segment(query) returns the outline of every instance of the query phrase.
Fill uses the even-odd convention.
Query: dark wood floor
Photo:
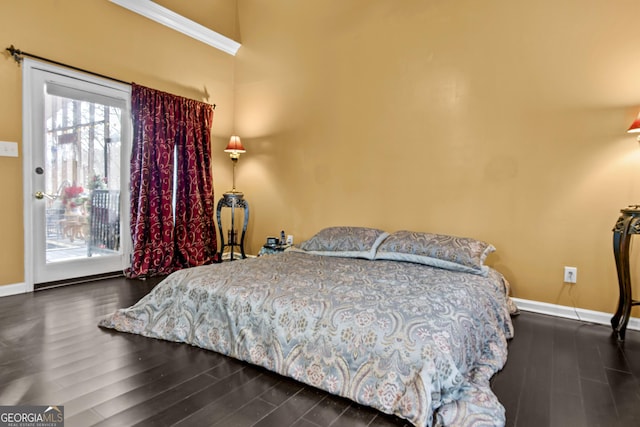
[[[404,422],[250,365],[202,349],[96,328],[97,320],[117,308],[131,305],[152,288],[157,280],[133,281],[120,278],[39,291],[34,293],[0,298],[0,405],[31,404],[64,404],[66,426],[209,426],[286,426],[307,427],[330,426],[402,426]],[[627,340],[622,346],[612,339],[609,327],[554,318],[525,312],[514,319],[516,337],[509,343],[509,358],[506,366],[492,381],[493,389],[507,410],[507,426],[640,426],[640,332],[627,331]]]

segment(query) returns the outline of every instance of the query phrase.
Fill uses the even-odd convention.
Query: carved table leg
[[[244,212],[243,225],[240,243],[241,256],[244,260],[246,257],[244,246],[245,237],[249,219],[249,205],[248,205],[245,200],[243,204],[244,208]]]
[[[630,228],[634,216],[623,214],[618,220],[614,229],[613,242],[613,246],[617,272],[619,289],[619,302],[616,312],[610,321],[618,340],[624,341],[627,325],[629,321],[632,304],[631,283],[629,260],[629,249],[632,231]]]

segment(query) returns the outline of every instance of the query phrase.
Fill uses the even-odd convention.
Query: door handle
[[[36,199],[40,200],[46,197],[47,199],[54,200],[55,198],[55,197],[45,193],[41,191],[36,191],[34,195]]]

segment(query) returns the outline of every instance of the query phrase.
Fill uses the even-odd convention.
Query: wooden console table
[[[619,301],[617,310],[611,320],[611,324],[618,340],[624,341],[627,326],[629,321],[632,306],[640,305],[640,301],[632,299],[632,292],[629,257],[631,237],[636,234],[640,234],[640,205],[633,205],[621,210],[621,214],[617,221],[613,230],[613,246],[619,285]]]

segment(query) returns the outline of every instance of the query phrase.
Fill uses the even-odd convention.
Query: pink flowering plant
[[[86,199],[84,196],[84,190],[82,186],[70,186],[64,188],[62,196],[62,201],[63,205],[67,208],[75,208],[82,205]]]

